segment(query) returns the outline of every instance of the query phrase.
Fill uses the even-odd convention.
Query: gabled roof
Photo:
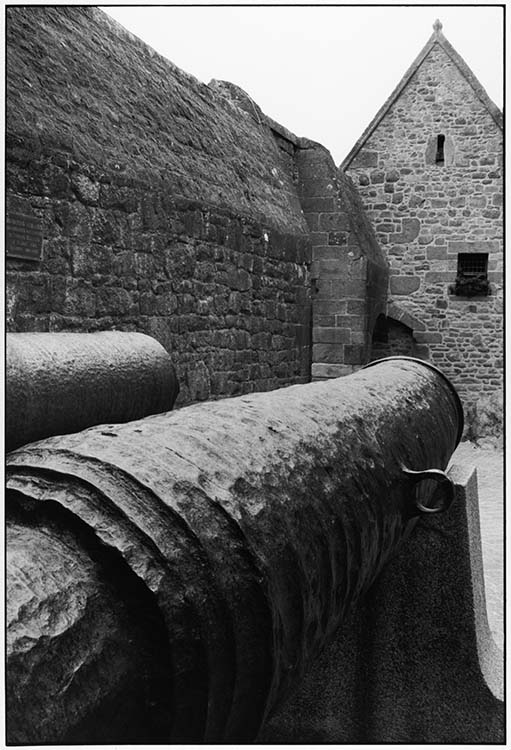
[[[442,32],[442,25],[438,19],[433,26],[434,32],[424,47],[405,74],[403,78],[368,126],[340,165],[340,170],[345,170],[372,134],[392,106],[399,97],[404,89],[435,45],[439,45],[453,62],[463,76],[471,86],[479,99],[487,109],[499,127],[503,129],[503,117],[502,113],[489,97],[481,84],[465,62],[448,41]]]

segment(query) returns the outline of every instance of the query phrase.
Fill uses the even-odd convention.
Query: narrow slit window
[[[435,163],[440,165],[444,165],[445,161],[444,149],[445,139],[445,135],[439,134],[437,137],[437,147],[436,152]]]

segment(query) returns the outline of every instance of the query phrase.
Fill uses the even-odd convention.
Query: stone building
[[[381,355],[403,353],[429,359],[450,376],[468,405],[502,393],[502,116],[436,24],[433,36],[339,169],[324,146],[295,135],[266,116],[247,94],[227,81],[201,83],[172,64],[94,7],[13,6],[7,10],[6,205],[7,209],[6,320],[8,331],[137,330],[153,335],[171,353],[181,386],[180,404],[347,374]]]
[[[443,35],[441,22],[436,21],[431,38],[340,166],[354,181],[390,267],[387,309],[374,328],[372,357],[400,352],[429,359],[451,378],[468,405],[491,397],[498,402],[501,393],[503,370],[502,306],[503,302],[503,246],[502,179],[503,139],[502,116],[470,69]]]
[[[328,364],[337,359],[360,362],[360,346],[384,305],[386,266],[359,197],[347,176],[341,175],[324,147],[296,136],[265,116],[250,97],[232,83],[213,81],[205,85],[172,64],[94,7],[11,7],[7,12],[7,92],[6,151],[7,238],[6,278],[7,328],[12,331],[52,331],[137,330],[154,336],[172,355],[180,383],[180,404],[310,381],[312,353]],[[311,265],[313,248],[317,269],[342,284],[336,293],[336,315],[322,315],[318,301],[313,331],[311,315]],[[22,241],[29,240],[37,251],[30,258]],[[370,273],[373,284],[368,298],[365,279]],[[347,272],[352,280],[345,284],[338,274]]]

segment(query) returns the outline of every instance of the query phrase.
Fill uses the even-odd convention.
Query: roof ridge
[[[503,115],[501,111],[489,97],[485,89],[471,69],[462,57],[451,44],[445,36],[440,32],[439,37],[439,41],[442,47],[458,68],[462,74],[470,84],[481,101],[486,107],[498,126],[503,129]]]
[[[372,134],[426,58],[436,44],[442,48],[471,86],[478,97],[500,128],[503,129],[503,116],[500,110],[489,97],[484,88],[467,64],[442,33],[442,25],[437,18],[433,26],[434,31],[422,49],[407,70],[397,85],[373,118],[342,162],[339,168],[345,170]]]

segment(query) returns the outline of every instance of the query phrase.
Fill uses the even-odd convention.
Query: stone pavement
[[[503,621],[504,599],[503,577],[504,569],[504,483],[503,479],[504,461],[503,449],[489,445],[479,447],[469,442],[460,443],[451,460],[475,465],[477,470],[482,547],[487,608],[489,625],[497,646],[503,649]]]

